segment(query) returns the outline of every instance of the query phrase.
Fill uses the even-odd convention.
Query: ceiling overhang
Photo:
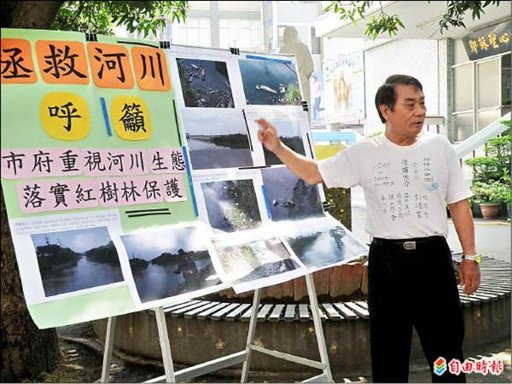
[[[400,28],[393,39],[432,39],[436,40],[448,38],[456,38],[461,37],[470,32],[510,19],[511,15],[511,1],[502,1],[498,6],[490,5],[484,8],[484,12],[479,19],[472,20],[470,12],[462,19],[467,28],[457,27],[450,27],[441,34],[439,24],[441,17],[446,11],[446,1],[384,1],[375,3],[365,14],[365,19],[370,20],[372,15],[378,16],[382,10],[389,15],[398,15],[406,28]],[[330,38],[334,37],[355,38],[365,38],[366,21],[360,18],[355,25],[349,20],[340,20],[339,15],[330,12],[321,16],[315,24],[316,36]],[[379,37],[390,38],[387,33]]]

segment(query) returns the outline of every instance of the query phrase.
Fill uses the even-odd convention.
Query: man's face
[[[426,110],[423,93],[420,89],[413,85],[407,85],[399,84],[395,86],[396,102],[393,111],[386,106],[381,106],[381,112],[386,120],[387,126],[394,135],[402,137],[415,137],[421,132],[424,122],[426,114]]]

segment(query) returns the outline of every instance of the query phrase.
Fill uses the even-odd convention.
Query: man
[[[431,370],[433,382],[465,382],[464,374],[452,375],[447,369],[441,376],[433,371],[434,362],[441,357],[447,364],[453,359],[463,360],[462,353],[464,325],[450,250],[446,241],[448,228],[446,210],[448,205],[464,254],[459,270],[459,278],[466,294],[471,294],[477,290],[480,283],[479,258],[476,254],[474,238],[474,225],[468,201],[471,193],[464,180],[458,160],[449,142],[443,136],[422,132],[426,111],[422,85],[417,79],[404,75],[393,75],[378,89],[375,100],[378,113],[385,126],[384,134],[357,143],[330,158],[317,162],[297,154],[280,142],[274,128],[262,118],[257,122],[262,126],[257,136],[267,149],[273,151],[289,169],[310,184],[323,182],[329,187],[351,187],[358,185],[363,187],[367,204],[367,229],[373,238],[369,254],[369,290],[368,294],[373,382],[406,382],[408,378],[412,328],[416,329]],[[442,368],[442,360],[437,360],[437,367]]]

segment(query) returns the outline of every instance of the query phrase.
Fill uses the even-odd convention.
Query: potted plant
[[[491,219],[495,218],[499,215],[501,202],[503,197],[507,191],[507,187],[499,182],[495,182],[488,184],[477,181],[472,183],[472,190],[474,195],[471,201],[479,205],[482,215],[484,219]]]
[[[510,183],[512,140],[511,129],[512,125],[512,121],[508,120],[504,120],[500,122],[509,129],[503,132],[501,136],[490,139],[487,143],[485,149],[485,156],[477,157],[466,160],[465,163],[473,168],[473,178],[472,189],[475,196],[470,200],[474,203],[474,207],[479,205],[482,212],[482,216],[486,217],[489,210],[493,211],[497,215],[500,211],[499,206],[503,204],[510,205]]]

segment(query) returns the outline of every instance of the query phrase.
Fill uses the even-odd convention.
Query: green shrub
[[[504,197],[509,190],[505,185],[498,182],[488,184],[481,182],[477,181],[472,184],[472,189],[474,196],[472,197],[472,201],[478,204],[487,203],[499,203],[504,200]]]
[[[512,143],[512,120],[504,120],[500,123],[509,128],[499,137],[493,138],[488,141],[486,147],[486,156],[472,158],[465,161],[465,163],[473,168],[473,177],[472,190],[474,195],[470,200],[475,203],[498,203],[505,202],[510,205],[512,202],[511,177]]]

